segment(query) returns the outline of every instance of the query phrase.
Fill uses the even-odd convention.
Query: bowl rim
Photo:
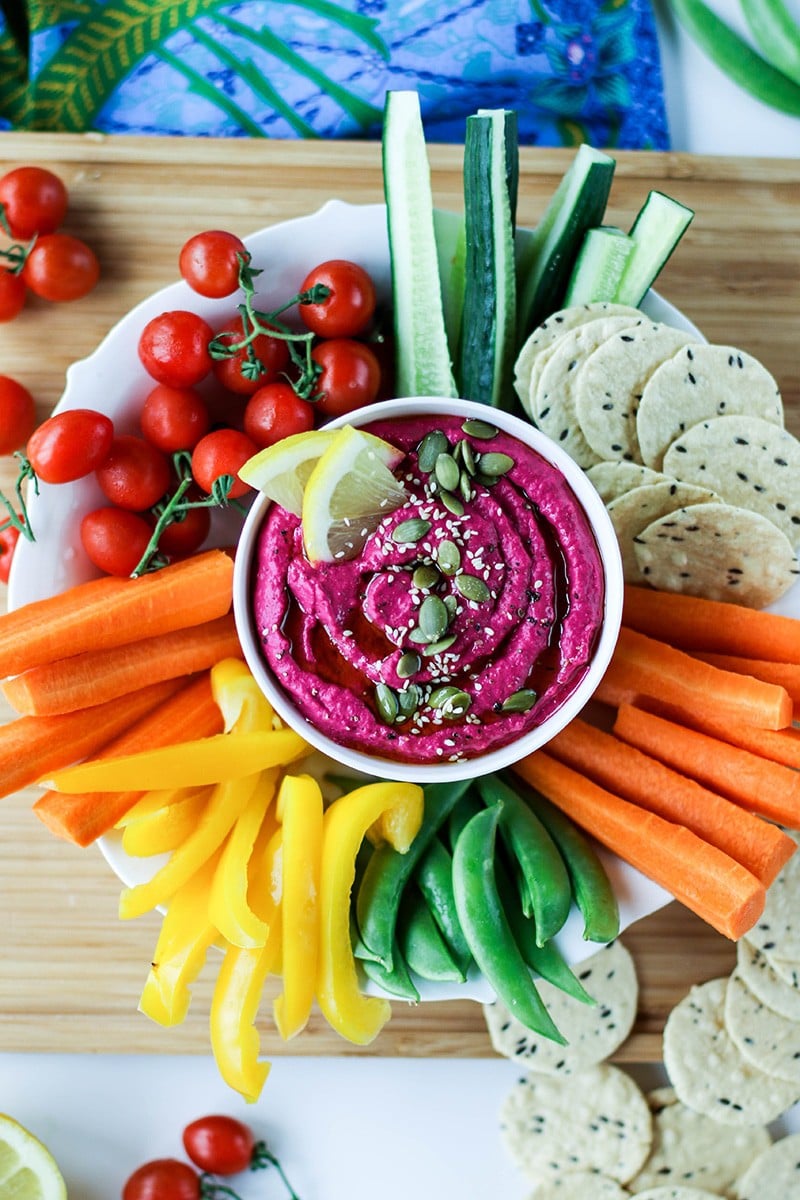
[[[555,712],[537,727],[504,746],[455,763],[408,763],[345,747],[310,724],[275,680],[261,651],[252,611],[251,586],[258,531],[272,502],[261,492],[253,502],[239,537],[233,575],[233,609],[244,658],[255,680],[283,721],[302,735],[313,748],[355,772],[394,781],[416,783],[449,782],[480,776],[504,769],[550,741],[586,705],[602,679],[616,644],[622,619],[623,587],[622,561],[614,528],[602,499],[581,468],[555,442],[531,424],[513,414],[472,401],[456,398],[420,396],[379,401],[325,423],[321,428],[333,430],[348,425],[359,427],[374,421],[418,415],[422,404],[426,415],[480,419],[490,422],[540,454],[563,475],[586,515],[598,546],[604,581],[603,619],[590,662],[580,681]]]

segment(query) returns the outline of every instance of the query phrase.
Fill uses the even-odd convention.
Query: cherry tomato
[[[315,384],[319,398],[315,403],[316,410],[325,417],[340,416],[374,402],[378,394],[381,381],[381,372],[377,357],[367,344],[350,339],[330,339],[319,344],[312,350],[312,357],[323,369]]]
[[[193,450],[191,467],[194,479],[203,490],[210,494],[215,480],[224,475],[230,475],[235,479],[228,496],[230,498],[239,498],[249,491],[249,485],[238,479],[238,471],[250,457],[257,453],[259,447],[245,434],[233,429],[226,428],[212,431],[203,437]]]
[[[66,483],[88,475],[102,464],[110,449],[114,435],[113,423],[107,416],[91,409],[73,409],[56,414],[45,420],[33,433],[27,443],[26,454],[37,476],[46,483]]]
[[[232,357],[215,360],[213,368],[217,380],[230,391],[242,395],[251,395],[266,383],[275,379],[289,365],[290,357],[287,341],[260,334],[252,342],[252,352],[265,369],[252,378],[243,373],[242,366],[248,359],[247,349],[238,350]],[[242,316],[236,316],[217,336],[224,345],[235,345],[245,337]],[[230,333],[222,338],[221,333]]]
[[[4,583],[8,582],[13,555],[20,536],[20,531],[16,526],[9,525],[0,531],[0,582]]]
[[[0,267],[0,322],[13,320],[21,311],[25,303],[27,288],[25,281],[21,274],[15,274],[10,270]]]
[[[0,454],[8,455],[24,446],[36,427],[36,415],[34,399],[28,389],[12,378],[4,375],[0,375]]]
[[[145,553],[152,534],[152,525],[141,515],[115,507],[107,507],[94,510],[86,514],[81,521],[80,534],[82,544],[87,556],[93,564],[106,574],[123,577],[130,576]]]
[[[243,419],[244,431],[259,448],[265,448],[290,435],[307,431],[313,428],[315,416],[313,404],[300,398],[289,383],[273,382],[262,387],[248,400]]]
[[[153,506],[168,490],[171,479],[170,463],[164,454],[149,442],[134,435],[123,435],[115,437],[104,461],[95,474],[103,494],[113,504],[130,511],[141,512]]]
[[[7,173],[0,180],[0,201],[4,206],[7,221],[14,237],[26,239],[37,233],[45,235],[56,230],[64,218],[68,201],[67,189],[60,178],[47,169],[34,166],[22,166]]]
[[[201,1187],[199,1175],[191,1166],[176,1159],[158,1159],[147,1163],[138,1168],[129,1178],[123,1187],[122,1200],[199,1200],[201,1193]]]
[[[207,347],[213,336],[213,331],[207,322],[196,313],[185,310],[174,310],[160,314],[149,321],[140,335],[138,351],[141,362],[150,375],[160,383],[179,388],[191,387],[200,382],[211,370],[212,360]]]
[[[222,1176],[228,1176],[241,1172],[249,1167],[255,1145],[254,1135],[246,1125],[232,1117],[219,1115],[210,1115],[194,1121],[183,1130],[183,1142],[187,1155],[201,1170]]]
[[[211,230],[194,235],[186,242],[179,255],[179,267],[181,275],[194,291],[206,297],[220,298],[230,295],[236,291],[239,285],[239,256],[248,257],[244,243],[235,235],[221,230]]]
[[[188,509],[180,520],[175,521],[165,527],[159,538],[159,550],[170,559],[184,558],[194,553],[210,534],[211,518],[209,507]]]
[[[67,302],[76,300],[88,294],[95,287],[100,275],[100,265],[92,249],[80,239],[63,233],[52,233],[39,237],[28,255],[21,274],[30,290],[43,299],[53,302]]]
[[[141,430],[147,440],[163,452],[170,454],[182,450],[190,450],[210,428],[210,415],[203,397],[192,388],[174,388],[159,383],[145,399],[140,418]]]
[[[316,284],[322,284],[330,290],[328,297],[320,302],[300,305],[299,311],[301,318],[308,329],[325,338],[353,337],[365,331],[373,318],[376,305],[376,293],[374,284],[369,274],[359,265],[350,261],[337,259],[322,263],[309,273],[301,287],[301,292],[309,290]]]

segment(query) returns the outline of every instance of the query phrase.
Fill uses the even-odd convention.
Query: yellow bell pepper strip
[[[222,1078],[251,1104],[258,1099],[270,1069],[270,1064],[259,1059],[260,1039],[255,1023],[267,975],[277,969],[281,954],[281,922],[276,917],[281,898],[280,870],[282,831],[279,827],[272,835],[264,853],[260,872],[261,886],[254,897],[254,908],[270,932],[264,947],[257,949],[228,946],[213,992],[210,1016],[210,1033],[213,1053]]]
[[[149,813],[125,820],[122,831],[122,849],[132,857],[143,857],[173,851],[188,837],[196,826],[209,800],[211,789],[179,789],[145,793],[143,800],[158,796],[162,802]]]
[[[288,1041],[305,1027],[311,1012],[314,996],[319,949],[319,892],[323,829],[323,796],[318,782],[310,775],[288,776],[283,779],[277,801],[277,814],[283,828],[283,847],[282,860],[283,882],[281,913],[283,956],[282,964],[283,990],[274,1001],[274,1015],[279,1034]]]
[[[407,852],[422,822],[425,796],[421,787],[411,784],[381,782],[366,785],[336,799],[325,812],[320,883],[320,955],[317,979],[317,1001],[329,1024],[346,1039],[363,1046],[373,1040],[391,1015],[389,1001],[361,994],[350,938],[350,903],[355,874],[356,855],[367,832],[380,819],[380,834],[401,853]]]
[[[235,780],[278,765],[287,765],[310,752],[310,748],[300,735],[288,729],[225,733],[112,759],[98,759],[76,765],[55,773],[48,782],[52,788],[69,794],[91,791],[107,792],[161,788],[194,787]]]
[[[139,1010],[162,1026],[172,1026],[182,1023],[188,1011],[191,997],[190,988],[203,966],[208,948],[217,938],[217,931],[207,917],[206,897],[219,855],[215,855],[173,895],[163,919],[150,970],[139,1001]]]
[[[236,728],[242,732],[244,726],[250,729],[265,729],[280,728],[271,705],[259,688],[249,669],[242,660],[229,658],[220,661],[211,669],[210,678],[212,694],[222,714],[225,732]]]
[[[199,822],[191,834],[171,855],[168,861],[146,882],[124,889],[120,896],[119,915],[123,920],[138,916],[167,901],[224,842],[237,819],[249,802],[258,782],[258,775],[248,775],[243,778],[216,784]]]
[[[212,922],[230,944],[244,948],[258,948],[265,945],[269,931],[267,926],[248,903],[248,867],[259,831],[263,826],[267,812],[275,796],[278,779],[278,769],[263,772],[258,776],[255,789],[247,805],[238,817],[225,845],[212,883],[208,901],[209,915]]]

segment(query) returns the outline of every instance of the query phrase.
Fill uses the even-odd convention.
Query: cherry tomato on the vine
[[[168,490],[171,479],[171,466],[166,456],[148,441],[134,435],[122,435],[115,437],[104,461],[95,473],[102,492],[110,502],[129,511],[140,512],[152,507]]]
[[[130,576],[140,561],[146,550],[152,534],[152,525],[141,515],[116,507],[106,507],[91,511],[83,517],[80,527],[81,542],[88,557],[93,564],[106,574],[123,577]]]
[[[234,355],[214,361],[213,370],[218,381],[230,391],[242,395],[251,395],[265,384],[277,378],[289,365],[290,355],[287,341],[259,333],[251,344],[252,353],[264,369],[251,378],[243,368],[249,357],[247,348],[236,351]],[[242,316],[236,316],[216,335],[223,345],[232,346],[243,340],[245,335]]]
[[[183,245],[179,257],[180,274],[194,291],[206,297],[221,298],[230,295],[236,291],[239,285],[239,255],[247,259],[247,252],[243,242],[236,235],[220,230],[210,230],[194,235]]]
[[[141,430],[147,441],[169,455],[181,450],[190,450],[210,428],[210,417],[207,405],[202,396],[193,388],[174,388],[158,383],[145,399],[140,417]]]
[[[8,455],[23,447],[36,427],[36,415],[34,399],[28,389],[9,376],[0,375],[0,455]]]
[[[245,434],[237,430],[225,428],[210,432],[203,437],[193,450],[191,468],[195,481],[205,492],[210,493],[216,480],[225,475],[233,476],[234,482],[228,494],[228,498],[239,498],[247,493],[251,488],[238,478],[238,472],[245,462],[259,450],[256,444]]]
[[[67,302],[79,299],[92,290],[100,277],[100,266],[94,251],[83,241],[70,235],[61,233],[53,233],[39,237],[28,254],[22,272],[22,276],[30,290],[40,297],[51,302]]]
[[[114,435],[113,423],[106,415],[90,409],[73,409],[54,414],[35,429],[27,443],[26,454],[38,478],[47,483],[66,483],[88,475],[102,464],[110,450]]]
[[[19,314],[24,306],[27,292],[27,286],[21,274],[17,274],[5,268],[0,267],[0,323],[12,320]]]
[[[265,448],[291,435],[307,431],[313,428],[315,417],[313,404],[300,398],[290,384],[278,381],[264,385],[248,400],[244,413],[243,421],[244,431],[259,448]]]
[[[374,402],[378,394],[381,381],[380,365],[374,352],[364,343],[350,339],[331,339],[320,343],[312,350],[312,359],[323,369],[316,382],[316,393],[319,397],[315,402],[316,410],[325,417],[340,416]]]
[[[307,328],[320,336],[330,338],[353,337],[364,332],[369,326],[374,316],[376,305],[376,291],[371,276],[359,264],[346,260],[337,259],[327,261],[314,268],[307,276],[299,291],[307,291],[319,283],[328,288],[331,294],[319,302],[299,305],[300,316]]]
[[[158,550],[171,560],[187,557],[198,550],[210,533],[211,515],[208,506],[188,509],[177,519],[166,526],[159,537]]]
[[[212,360],[207,347],[214,334],[208,323],[196,313],[186,310],[173,310],[157,315],[148,322],[141,334],[138,347],[139,358],[147,371],[157,382],[176,388],[192,387],[201,381],[211,370]]]
[[[199,1200],[201,1193],[200,1177],[192,1167],[176,1159],[158,1159],[144,1164],[131,1175],[123,1187],[122,1200]]]
[[[255,1143],[254,1135],[244,1123],[232,1117],[221,1115],[210,1115],[194,1121],[183,1130],[183,1142],[187,1155],[201,1170],[223,1176],[236,1174],[248,1168],[251,1162]]]
[[[9,579],[9,575],[14,552],[20,536],[20,530],[15,526],[9,525],[0,531],[0,582],[7,583]]]
[[[21,166],[7,173],[0,179],[0,203],[4,205],[6,218],[13,237],[27,239],[37,233],[46,234],[55,231],[64,219],[68,202],[68,193],[63,181],[51,171],[37,166]]]

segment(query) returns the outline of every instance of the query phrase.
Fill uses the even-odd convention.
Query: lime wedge
[[[239,471],[240,478],[252,487],[260,491],[289,512],[301,517],[304,489],[312,471],[323,454],[331,445],[337,435],[337,431],[316,430],[292,435],[261,451],[250,458]]]
[[[10,1116],[0,1114],[0,1195],[18,1200],[67,1200],[67,1191],[64,1179],[53,1157],[41,1141]]]
[[[303,536],[306,553],[311,561],[341,561],[357,556],[367,537],[386,515],[402,505],[407,498],[405,490],[392,472],[404,457],[403,452],[386,442],[352,426],[346,426],[336,432],[336,438],[315,465],[306,483],[302,505]]]

